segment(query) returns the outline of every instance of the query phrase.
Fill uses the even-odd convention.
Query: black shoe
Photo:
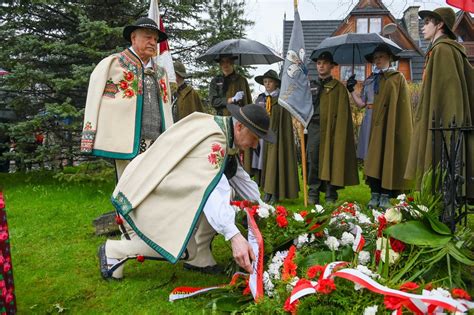
[[[100,245],[98,249],[98,254],[100,271],[102,278],[107,280],[108,279],[112,278],[112,274],[109,270],[108,266],[107,259],[105,252],[105,243],[104,243]]]
[[[273,194],[269,202],[271,206],[272,205],[275,205],[278,201],[278,196],[274,194]]]
[[[315,197],[311,196],[309,197],[308,198],[308,205],[313,205],[320,204],[319,197]]]
[[[222,274],[224,273],[224,269],[222,266],[218,265],[217,265],[202,267],[195,266],[187,263],[183,263],[183,268],[187,270],[193,271],[197,271],[206,274]]]

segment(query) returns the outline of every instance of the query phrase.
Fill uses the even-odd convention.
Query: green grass
[[[128,314],[196,314],[209,312],[204,308],[210,299],[202,297],[168,303],[168,295],[176,286],[208,286],[226,283],[230,280],[227,276],[209,276],[183,270],[181,263],[174,265],[165,262],[147,261],[140,263],[133,261],[126,262],[124,281],[105,281],[100,277],[96,253],[98,246],[107,238],[95,236],[92,220],[104,213],[113,210],[108,198],[113,190],[113,179],[100,183],[81,184],[60,182],[54,179],[51,173],[36,172],[27,174],[0,174],[0,184],[4,192],[11,238],[13,267],[19,313],[32,313],[36,314],[57,313],[63,308],[72,313],[95,314],[113,313]],[[369,188],[365,185],[343,189],[339,192],[340,200],[355,201],[366,204],[369,198]],[[215,254],[219,263],[226,264],[233,258],[230,249],[222,237],[217,237],[214,243]],[[288,201],[281,203],[291,209],[303,209],[302,197],[295,201]]]

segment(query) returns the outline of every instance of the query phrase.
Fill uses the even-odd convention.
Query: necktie
[[[268,95],[266,97],[266,110],[269,116],[270,115],[271,115],[272,102],[271,97],[272,96]]]

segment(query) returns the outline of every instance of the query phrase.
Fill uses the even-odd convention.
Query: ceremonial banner
[[[312,94],[311,96],[308,74],[308,70],[306,64],[306,53],[304,43],[304,39],[302,26],[297,8],[295,6],[294,22],[290,41],[283,68],[280,93],[278,103],[287,110],[306,127],[308,125],[313,113]]]
[[[158,50],[159,54],[153,59],[157,64],[165,69],[167,73],[169,82],[172,83],[176,83],[176,76],[174,71],[173,62],[168,43],[168,39],[159,43],[158,44]],[[148,13],[148,17],[154,20],[157,24],[162,32],[166,33],[159,11],[158,0],[150,0],[150,5]]]

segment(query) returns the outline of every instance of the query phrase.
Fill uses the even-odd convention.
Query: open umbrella
[[[332,53],[334,61],[340,64],[366,64],[365,55],[372,53],[373,51],[378,45],[383,43],[387,44],[394,55],[403,50],[398,45],[389,39],[375,33],[365,33],[361,34],[355,33],[350,33],[327,38],[320,43],[312,53],[310,57],[312,59],[316,58],[321,52],[328,51]]]
[[[250,39],[228,39],[230,40],[225,40],[211,47],[203,54],[196,59],[200,61],[213,62],[222,54],[230,54],[238,57],[236,64],[241,65],[270,64],[284,60],[275,53],[272,49],[261,43]]]
[[[464,11],[474,13],[474,0],[447,0],[446,2],[450,5],[460,9]]]

